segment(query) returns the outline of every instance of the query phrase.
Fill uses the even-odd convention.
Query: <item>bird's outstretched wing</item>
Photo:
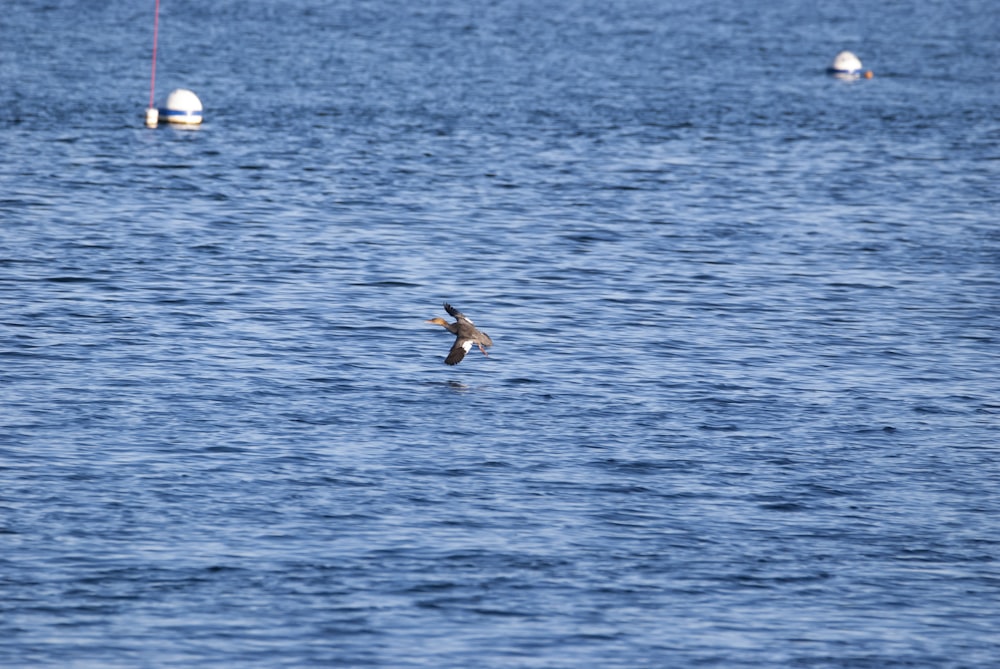
[[[445,310],[453,317],[460,321],[464,321],[472,325],[474,325],[473,321],[461,312],[446,302],[444,305]]]
[[[452,306],[448,303],[444,303],[444,307],[447,312],[452,316],[456,318],[464,318],[464,314],[463,314],[458,310]]]
[[[464,358],[466,354],[471,348],[473,344],[472,340],[465,340],[457,339],[448,354],[444,362],[449,365],[456,365]]]

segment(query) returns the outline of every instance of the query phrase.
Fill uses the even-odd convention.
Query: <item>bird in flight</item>
[[[439,325],[456,335],[456,339],[444,362],[449,365],[457,365],[471,349],[474,343],[487,357],[488,355],[484,347],[492,347],[492,340],[486,333],[481,331],[474,325],[473,321],[446,302],[443,307],[452,316],[456,318],[456,322],[450,323],[439,316],[426,321]]]

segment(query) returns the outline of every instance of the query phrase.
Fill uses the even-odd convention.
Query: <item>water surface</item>
[[[0,664],[13,667],[368,666],[403,667],[991,667],[997,657],[1000,365],[1000,234],[997,230],[997,14],[988,3],[850,5],[839,13],[807,3],[555,2],[224,2],[162,2],[157,91],[187,86],[203,99],[206,123],[196,130],[144,129],[153,7],[25,2],[6,9],[0,34]],[[451,337],[426,321],[448,300],[468,314],[496,341],[489,359],[474,351],[456,368],[442,365]],[[825,76],[824,67],[841,48],[854,49],[876,77],[850,83]]]

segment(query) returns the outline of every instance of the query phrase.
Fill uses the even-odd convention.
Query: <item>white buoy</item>
[[[202,123],[202,105],[200,100],[192,91],[185,89],[176,89],[169,94],[164,108],[159,110],[159,114],[166,122],[187,125],[196,125]]]
[[[151,107],[146,110],[145,120],[146,126],[152,128],[156,128],[158,124],[159,111],[156,107]]]
[[[873,77],[871,71],[863,71],[863,66],[859,58],[850,51],[844,50],[837,54],[828,69],[828,71],[838,77],[853,78],[858,78],[862,76],[869,78]]]

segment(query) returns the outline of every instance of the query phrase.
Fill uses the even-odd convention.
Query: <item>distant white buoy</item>
[[[838,77],[853,78],[861,77],[870,78],[873,76],[871,71],[863,71],[863,66],[859,58],[850,51],[844,50],[837,54],[828,69],[828,71]]]
[[[159,111],[156,107],[151,107],[146,110],[145,122],[147,127],[156,128],[158,124]]]
[[[198,97],[191,91],[186,89],[176,89],[170,93],[167,98],[165,107],[159,110],[159,115],[165,122],[188,125],[196,125],[202,123],[202,104]]]

